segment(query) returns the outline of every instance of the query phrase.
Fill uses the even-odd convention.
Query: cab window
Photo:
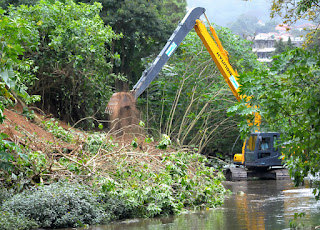
[[[259,145],[259,150],[263,150],[262,151],[266,150],[270,150],[271,145],[270,141],[270,137],[262,137],[260,142]]]

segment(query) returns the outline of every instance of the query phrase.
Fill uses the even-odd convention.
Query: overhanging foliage
[[[242,74],[240,82],[243,85],[241,89],[244,94],[253,96],[249,103],[253,107],[258,106],[258,110],[263,119],[262,128],[266,126],[268,130],[276,130],[282,132],[282,142],[284,146],[283,151],[285,155],[291,174],[294,178],[297,185],[302,183],[305,177],[310,175],[314,177],[318,175],[320,170],[319,164],[320,156],[320,144],[319,140],[320,136],[320,95],[319,91],[320,85],[320,60],[317,50],[310,50],[296,49],[284,53],[275,57],[273,64],[270,70],[260,72],[256,71],[249,73]],[[245,106],[246,101],[241,103],[239,113],[243,114],[245,119],[252,111]],[[248,131],[250,130],[246,122],[243,122],[243,130]],[[319,192],[317,196],[319,199]]]

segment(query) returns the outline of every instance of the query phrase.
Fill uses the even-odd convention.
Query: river
[[[175,216],[147,219],[134,219],[123,221],[114,222],[108,225],[95,227],[90,227],[89,230],[194,230],[253,229],[261,230],[268,229],[290,229],[290,224],[294,218],[295,213],[306,213],[300,217],[297,217],[294,223],[304,229],[320,229],[320,201],[316,201],[313,196],[312,190],[306,187],[295,188],[290,180],[258,180],[254,181],[224,182],[225,188],[232,190],[232,195],[225,198],[225,202],[223,206],[212,210],[191,213]]]

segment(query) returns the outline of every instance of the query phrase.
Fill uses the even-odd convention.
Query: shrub
[[[66,142],[71,143],[73,139],[73,136],[71,132],[66,130],[60,126],[59,125],[57,120],[56,122],[53,118],[48,121],[43,121],[44,124],[46,129],[56,137],[61,139]]]
[[[102,206],[105,211],[105,213],[108,217],[109,220],[113,220],[126,218],[126,217],[130,216],[128,213],[129,210],[124,201],[121,197],[113,195],[106,193],[101,193],[100,196],[100,201]]]
[[[121,210],[120,218],[141,217],[151,217],[178,213],[187,208],[198,208],[203,207],[212,208],[221,205],[226,191],[221,183],[222,178],[211,168],[205,166],[206,158],[201,155],[183,152],[184,153],[172,153],[165,156],[162,162],[163,168],[151,169],[151,164],[142,161],[134,163],[126,156],[126,161],[116,163],[118,167],[111,177],[102,181],[102,191],[106,194],[122,201],[122,205],[118,205],[118,210]]]
[[[18,213],[28,218],[34,219],[41,227],[72,227],[81,226],[85,224],[95,224],[104,222],[107,218],[107,216],[99,206],[98,200],[98,196],[86,186],[76,184],[60,183],[57,183],[46,186],[39,187],[38,189],[28,190],[14,196],[9,200],[3,203],[3,210],[14,213]]]
[[[10,230],[14,229],[17,230],[34,229],[39,227],[37,223],[35,221],[25,217],[21,215],[16,215],[10,212],[2,211],[0,211],[0,222],[1,230]]]
[[[11,190],[9,190],[3,187],[0,187],[0,206],[1,206],[3,202],[7,200],[11,197],[13,196],[13,191]]]
[[[100,149],[102,149],[109,152],[113,151],[114,147],[117,147],[118,145],[118,144],[113,142],[112,137],[107,136],[105,133],[101,133],[95,132],[96,133],[89,134],[87,135],[87,139],[85,142],[84,147],[85,145],[85,150],[91,153],[96,154],[98,153]]]

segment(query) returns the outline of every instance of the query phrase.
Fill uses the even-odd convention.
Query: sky
[[[206,9],[206,13],[210,21],[218,25],[225,26],[237,20],[241,15],[246,14],[255,16],[264,22],[271,21],[269,16],[270,12],[271,0],[250,0],[246,1],[240,0],[187,0],[188,6],[189,9],[195,7],[203,7]]]

